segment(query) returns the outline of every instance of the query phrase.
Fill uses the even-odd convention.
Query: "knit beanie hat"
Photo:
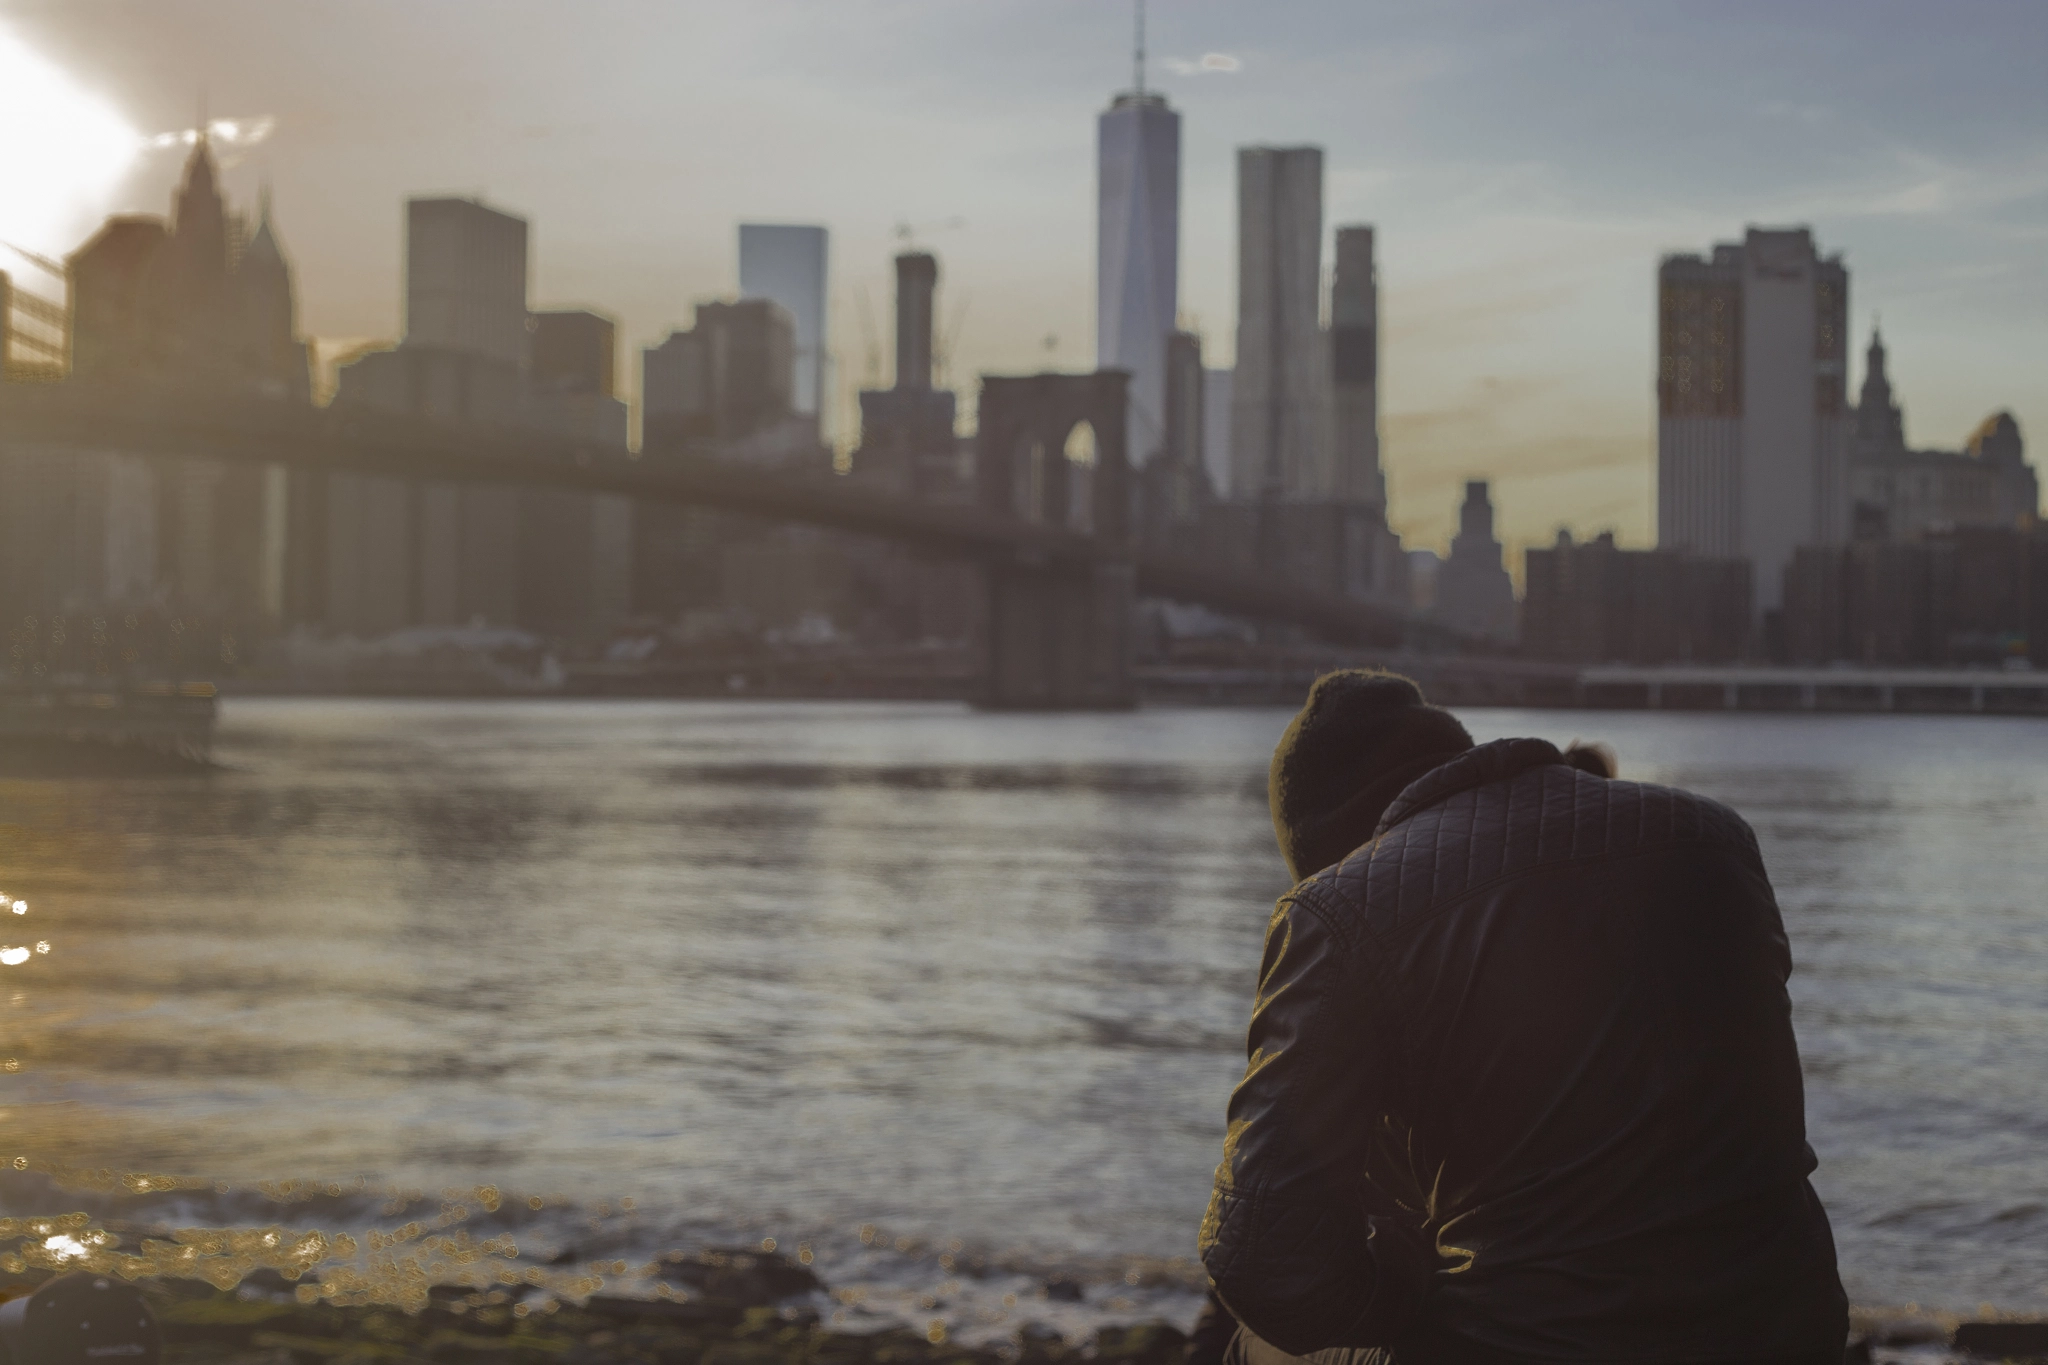
[[[1297,881],[1339,861],[1371,838],[1383,813],[1404,788],[1418,776],[1474,745],[1467,731],[1449,712],[1426,704],[1415,682],[1403,676],[1380,670],[1342,670],[1319,677],[1276,748],[1269,771],[1269,804],[1279,847]]]

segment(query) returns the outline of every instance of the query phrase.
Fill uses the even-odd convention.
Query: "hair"
[[[1562,753],[1567,764],[1581,771],[1600,778],[1611,779],[1617,775],[1618,769],[1616,755],[1611,746],[1601,743],[1574,740]]]
[[[1291,873],[1298,879],[1339,861],[1372,837],[1380,817],[1410,781],[1473,745],[1470,735],[1451,713],[1426,704],[1413,680],[1381,670],[1353,669],[1328,673],[1315,680],[1306,702],[1276,746],[1269,770],[1268,795],[1276,836]]]

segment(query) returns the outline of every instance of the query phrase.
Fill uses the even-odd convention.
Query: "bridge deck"
[[[641,459],[625,448],[527,430],[457,426],[359,408],[315,408],[255,399],[228,402],[157,393],[148,396],[68,382],[60,385],[0,385],[0,446],[100,451],[143,456],[211,459],[432,481],[505,483],[613,494],[640,500],[689,505],[879,537],[952,558],[1080,568],[1106,561],[1131,563],[1139,593],[1209,606],[1224,613],[1302,626],[1334,640],[1388,646],[1424,627],[1403,613],[1219,564],[1115,545],[1090,535],[988,512],[976,506],[938,505],[897,498],[839,477],[792,477],[706,459]]]

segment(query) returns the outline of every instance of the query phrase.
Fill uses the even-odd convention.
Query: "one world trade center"
[[[1167,343],[1177,319],[1178,231],[1180,187],[1180,117],[1160,94],[1144,91],[1140,64],[1136,89],[1118,95],[1098,119],[1098,208],[1097,367],[1125,369],[1131,373],[1128,448],[1133,464],[1142,466],[1163,445]]]

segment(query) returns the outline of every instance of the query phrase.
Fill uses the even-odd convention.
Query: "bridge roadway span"
[[[942,555],[1012,567],[1080,570],[1129,564],[1135,593],[1206,606],[1229,615],[1301,626],[1335,643],[1397,645],[1412,624],[1400,614],[1336,594],[1305,589],[1272,575],[1246,574],[1192,558],[1118,546],[1092,535],[998,515],[978,506],[921,503],[891,496],[841,477],[781,475],[699,458],[640,460],[625,449],[531,430],[451,425],[357,408],[313,408],[259,399],[220,401],[154,394],[145,397],[78,384],[0,384],[0,454],[9,446],[267,463],[289,468],[448,481],[545,486],[707,508],[879,537]]]

